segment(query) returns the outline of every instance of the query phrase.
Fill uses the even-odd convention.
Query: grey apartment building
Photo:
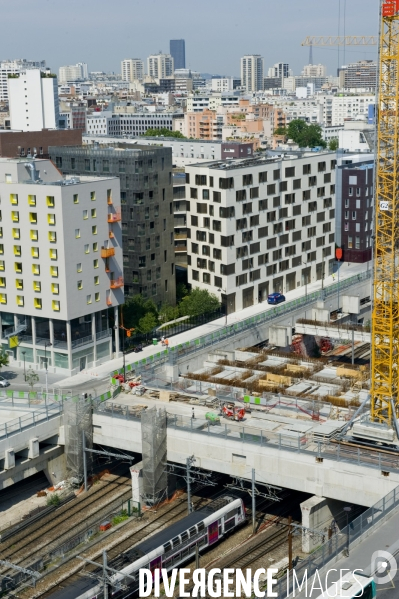
[[[121,143],[111,147],[106,145],[58,147],[49,147],[49,153],[54,163],[64,174],[75,175],[116,176],[120,179],[121,199],[121,213],[115,217],[121,219],[124,274],[124,284],[125,296],[140,294],[145,298],[150,298],[159,306],[165,302],[173,305],[175,301],[174,219],[173,208],[172,153],[170,148],[149,148],[145,146],[126,147]]]

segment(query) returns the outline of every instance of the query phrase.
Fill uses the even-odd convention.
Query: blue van
[[[285,296],[281,294],[276,292],[276,293],[269,294],[267,300],[268,304],[278,304],[285,301],[286,300]]]

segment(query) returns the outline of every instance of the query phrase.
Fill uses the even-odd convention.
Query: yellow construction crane
[[[327,46],[366,46],[377,45],[378,41],[378,36],[307,36],[301,45],[306,46],[320,47]]]
[[[376,110],[377,128],[377,148],[375,160],[375,230],[371,357],[371,421],[378,423],[385,423],[389,426],[394,425],[394,415],[399,416],[399,364],[398,347],[399,341],[399,137],[399,0],[381,0],[381,21],[379,41],[379,80]]]

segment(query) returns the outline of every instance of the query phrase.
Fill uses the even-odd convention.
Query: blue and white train
[[[245,522],[246,518],[245,509],[243,501],[230,495],[222,495],[201,509],[192,513],[146,540],[121,556],[127,565],[121,568],[111,565],[121,573],[112,575],[113,582],[120,581],[124,587],[128,586],[128,590],[109,590],[109,597],[127,597],[132,596],[138,592],[139,569],[144,568],[152,570],[164,568],[169,571],[180,566],[195,556],[197,546],[202,551],[211,546]],[[51,595],[51,599],[103,599],[103,589],[91,579],[83,576],[80,580],[66,588],[58,591]],[[127,578],[126,574],[135,579]]]

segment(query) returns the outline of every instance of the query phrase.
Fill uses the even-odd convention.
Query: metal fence
[[[35,426],[40,423],[59,416],[62,412],[62,404],[52,403],[50,404],[46,404],[42,409],[38,409],[0,425],[0,439],[7,438],[12,435],[21,432],[26,429]]]
[[[378,525],[380,521],[396,508],[399,504],[399,487],[397,487],[351,522],[337,534],[323,544],[305,559],[299,562],[295,568],[296,579],[300,582],[306,575],[308,580],[315,574],[316,570],[320,571],[324,567],[337,557],[349,545],[349,549],[354,542],[359,540],[365,533],[370,532],[372,528]],[[277,592],[279,599],[287,598],[293,590],[292,587],[292,576],[289,577],[290,587],[287,583],[287,576],[280,578],[273,590]]]
[[[249,329],[254,328],[265,323],[272,321],[276,318],[283,317],[295,312],[304,306],[312,304],[319,300],[323,300],[336,294],[356,283],[370,279],[371,275],[371,271],[366,271],[320,290],[294,300],[286,302],[275,307],[236,323],[225,326],[215,331],[183,343],[164,349],[154,349],[154,354],[146,358],[141,359],[126,365],[127,372],[134,371],[137,373],[141,372],[145,366],[157,365],[168,359],[173,362],[180,358],[204,349],[225,340],[231,339]],[[110,373],[111,377],[117,374],[123,374],[123,367]]]

